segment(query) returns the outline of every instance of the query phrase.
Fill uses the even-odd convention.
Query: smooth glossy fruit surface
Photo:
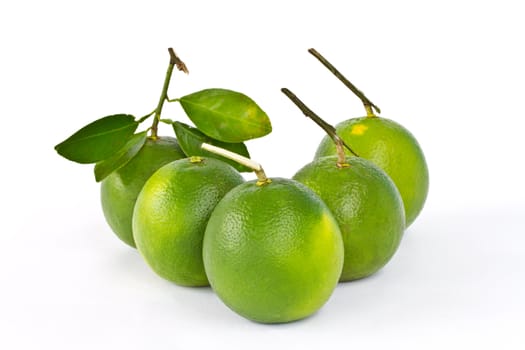
[[[222,197],[230,190],[244,181],[242,177],[233,167],[219,160],[208,158],[193,157],[175,161],[164,166],[152,175],[143,188],[136,202],[133,220],[133,231],[138,250],[152,269],[160,276],[181,285],[188,286],[203,286],[208,284],[202,260],[202,240],[210,214]]]
[[[366,159],[355,157],[347,157],[348,167],[340,168],[336,165],[337,157],[324,157],[315,160],[298,171],[294,178],[312,189],[327,205],[335,216],[341,230],[345,249],[344,265],[340,280],[348,281],[366,277],[376,272],[388,262],[397,250],[403,234],[405,221],[403,204],[397,188],[392,181],[382,170]]]
[[[204,264],[211,286],[226,305],[239,314],[254,321],[266,323],[276,323],[294,321],[308,316],[315,312],[326,302],[333,291],[340,276],[343,260],[343,243],[339,228],[333,216],[322,200],[304,185],[289,179],[276,178],[270,183],[259,187],[253,180],[231,190],[219,203],[213,212],[206,230],[203,248]]]
[[[428,167],[422,150],[414,136],[406,129],[392,120],[378,117],[362,117],[348,120],[336,125],[336,133],[361,157],[370,160],[386,172],[394,182],[400,193],[404,204],[407,228],[416,219],[423,207],[428,193],[429,179]],[[335,146],[331,138],[325,137],[319,146],[315,158],[336,154]],[[346,153],[351,156],[350,152]]]
[[[121,168],[111,174],[102,181],[101,186],[101,199],[103,212],[107,222],[116,235],[124,242],[132,247],[136,246],[133,238],[132,229],[132,223],[133,209],[138,195],[147,179],[158,169],[162,166],[172,161],[186,157],[185,156],[174,137],[160,137],[156,139],[148,139],[137,155]]]

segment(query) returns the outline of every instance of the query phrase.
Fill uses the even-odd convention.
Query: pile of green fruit
[[[385,265],[396,252],[406,227],[412,223],[421,211],[428,191],[428,171],[422,151],[414,137],[405,128],[390,120],[378,117],[379,109],[348,81],[323,57],[313,49],[308,50],[360,97],[368,116],[344,121],[335,128],[316,115],[287,88],[281,91],[326,132],[313,161],[300,169],[292,179],[267,177],[260,165],[249,158],[245,141],[267,135],[272,129],[268,116],[253,100],[241,93],[224,89],[208,89],[170,100],[167,93],[174,68],[187,73],[186,66],[170,47],[170,61],[158,105],[151,113],[140,118],[125,114],[107,116],[84,127],[54,148],[61,156],[79,163],[94,163],[95,178],[101,185],[102,208],[108,224],[122,241],[138,250],[149,266],[160,276],[182,286],[211,286],[225,304],[240,315],[261,323],[281,323],[302,319],[316,312],[329,298],[338,282],[356,280],[373,274]],[[165,102],[179,102],[195,127],[160,117]],[[158,136],[159,122],[172,125],[176,137]],[[137,133],[138,126],[153,116],[152,126]],[[255,172],[257,180],[245,181],[240,172]]]

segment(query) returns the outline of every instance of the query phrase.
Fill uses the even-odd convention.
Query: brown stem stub
[[[176,66],[179,71],[182,71],[187,74],[189,73],[189,71],[186,66],[184,62],[177,56],[173,49],[174,48],[168,48],[168,49],[170,56],[170,64],[172,65],[176,65]]]
[[[344,162],[344,153],[343,146],[349,150],[353,155],[358,156],[358,154],[351,149],[341,138],[337,135],[335,127],[325,121],[320,117],[316,114],[299,99],[296,95],[286,88],[282,88],[281,91],[302,111],[305,116],[311,119],[324,130],[327,134],[331,138],[338,148],[339,161],[342,163]]]
[[[311,48],[307,51],[311,54],[316,58],[330,71],[346,86],[357,96],[360,98],[367,112],[367,116],[374,116],[372,109],[376,111],[377,113],[381,113],[380,108],[374,104],[354,85],[341,73],[323,56],[313,48]]]

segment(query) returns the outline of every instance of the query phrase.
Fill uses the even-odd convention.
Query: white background
[[[294,1],[174,1],[3,1],[0,6],[0,99],[1,123],[0,349],[224,349],[309,348],[398,349],[461,349],[474,348],[523,349],[525,321],[525,210],[523,112],[524,83],[523,14],[520,1]],[[247,142],[253,158],[262,163],[269,175],[289,177],[311,159],[323,132],[307,119],[278,91],[286,85],[331,124],[365,113],[359,101],[306,51],[311,46],[322,52],[382,109],[382,116],[397,120],[416,135],[426,154],[431,176],[430,193],[423,213],[407,231],[399,251],[383,270],[371,278],[338,286],[329,302],[316,314],[306,320],[284,325],[261,325],[243,319],[225,307],[209,288],[181,288],[154,276],[136,252],[121,243],[106,226],[99,203],[99,191],[90,166],[77,165],[58,156],[52,147],[88,122],[115,113],[147,114],[156,106],[167,65],[170,45],[189,66],[190,74],[174,73],[169,96],[176,97],[205,88],[220,87],[242,91],[256,100],[272,119],[274,132],[263,139]],[[166,106],[163,117],[187,121],[179,105]],[[173,132],[164,125],[161,133]]]

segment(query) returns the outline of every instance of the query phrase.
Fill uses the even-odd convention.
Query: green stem
[[[153,115],[155,112],[155,110],[150,113],[142,117],[137,121],[139,124],[143,122]]]
[[[359,156],[337,135],[335,127],[329,124],[321,118],[316,114],[308,107],[294,94],[290,90],[286,88],[282,88],[281,90],[303,113],[303,114],[311,119],[325,131],[332,139],[336,146],[338,156],[338,160],[337,165],[341,167],[347,166],[344,148],[347,148],[350,152],[356,156]]]
[[[379,107],[374,104],[366,97],[362,91],[361,91],[347,79],[325,58],[318,52],[312,48],[307,51],[315,57],[329,70],[358,97],[360,98],[365,108],[368,117],[375,117],[374,110],[379,114],[381,111]]]
[[[156,139],[158,136],[158,125],[161,119],[162,110],[164,103],[167,99],[167,93],[169,86],[174,67],[177,66],[178,70],[188,73],[186,66],[174,52],[173,48],[169,48],[170,60],[168,68],[166,74],[161,94],[159,100],[158,104],[154,112],[154,118],[153,123],[151,127],[151,138]]]
[[[249,168],[254,171],[258,179],[257,184],[258,186],[262,186],[271,183],[271,179],[267,178],[267,177],[261,165],[258,163],[250,159],[238,154],[222,148],[206,143],[202,143],[201,148],[210,152],[232,160],[236,162]]]

